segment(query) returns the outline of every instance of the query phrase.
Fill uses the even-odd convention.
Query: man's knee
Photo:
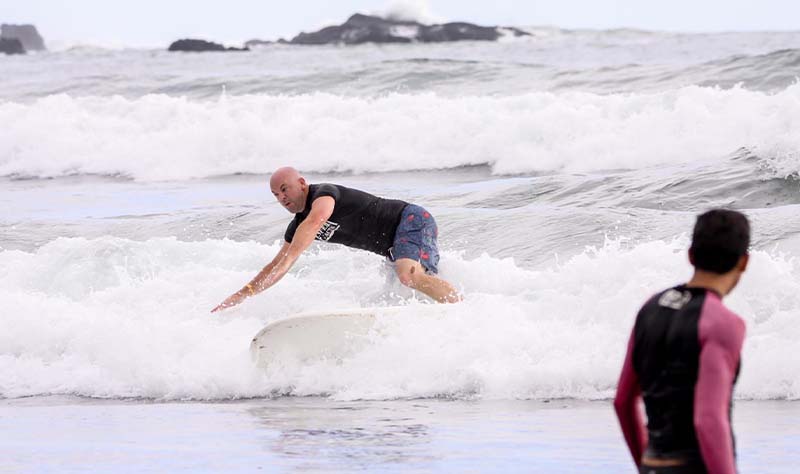
[[[407,274],[400,274],[402,275],[398,275],[400,282],[405,286],[411,288],[415,288],[415,282],[411,275]]]
[[[418,265],[401,265],[403,266],[398,266],[396,270],[398,278],[402,284],[408,287],[413,288],[417,286],[420,276],[424,273]]]

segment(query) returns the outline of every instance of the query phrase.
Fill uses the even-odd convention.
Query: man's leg
[[[430,297],[440,303],[453,303],[461,301],[462,297],[455,288],[448,282],[435,276],[426,274],[424,269],[420,263],[414,260],[407,258],[400,258],[395,263],[395,269],[398,277],[403,285],[422,292]]]

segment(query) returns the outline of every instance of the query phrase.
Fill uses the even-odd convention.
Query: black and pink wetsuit
[[[732,389],[738,375],[740,355],[745,329],[744,321],[725,307],[716,292],[703,288],[692,288],[681,285],[653,296],[639,311],[629,343],[614,403],[624,436],[636,464],[640,465],[643,456],[660,459],[681,460],[688,471],[715,474],[732,474],[736,472],[733,434],[730,421]],[[646,431],[636,403],[640,397],[644,399],[648,422]]]

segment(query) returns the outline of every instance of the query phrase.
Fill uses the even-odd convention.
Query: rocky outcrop
[[[445,42],[469,40],[474,41],[494,41],[505,35],[522,36],[531,36],[526,31],[511,27],[481,26],[464,22],[456,22],[433,25],[427,25],[414,21],[386,18],[361,14],[354,14],[342,25],[327,27],[315,32],[299,34],[289,41],[282,39],[274,42],[255,39],[247,41],[244,48],[226,48],[221,44],[195,39],[181,39],[171,44],[167,50],[196,52],[211,51],[243,51],[258,47],[276,44],[314,45],[339,44],[352,45],[366,43],[382,43]]]
[[[25,51],[37,51],[46,50],[44,41],[34,25],[24,25],[2,24],[0,27],[0,38],[5,39],[18,39]]]
[[[447,23],[439,25],[426,25],[413,21],[395,20],[360,14],[354,14],[342,25],[327,27],[313,33],[301,33],[291,40],[291,44],[311,45],[334,44],[391,43],[432,42],[443,42],[467,40],[480,41],[494,41],[501,37],[505,31],[515,36],[529,36],[527,32],[514,28],[487,27],[461,22]]]
[[[0,38],[0,53],[11,54],[25,54],[25,50],[22,45],[22,44],[18,39],[12,38],[13,39]]]
[[[218,51],[222,52],[235,51],[249,51],[248,47],[240,48],[226,47],[220,44],[198,39],[181,39],[174,42],[169,46],[168,51],[175,52],[209,52]]]

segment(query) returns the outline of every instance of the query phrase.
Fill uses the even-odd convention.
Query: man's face
[[[303,211],[305,207],[305,195],[306,183],[303,177],[287,177],[279,181],[271,186],[271,191],[280,204],[291,213],[299,213]]]

